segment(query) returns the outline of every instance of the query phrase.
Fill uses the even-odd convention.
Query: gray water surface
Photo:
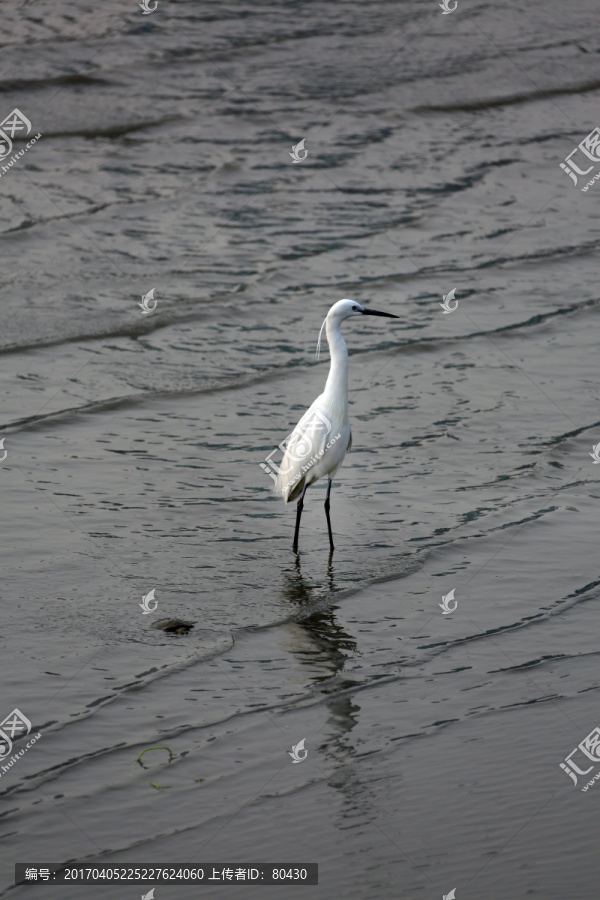
[[[600,57],[596,3],[459,3],[450,16],[434,0],[274,3],[162,1],[145,17],[135,1],[7,3],[2,11],[0,118],[19,108],[43,137],[0,177],[3,274],[0,341],[2,552],[2,711],[22,710],[42,737],[0,777],[0,895],[97,898],[97,887],[14,886],[14,862],[187,863],[318,862],[319,885],[294,889],[310,900],[440,898],[456,887],[456,900],[521,898],[588,900],[598,893],[596,785],[583,793],[558,765],[598,725],[600,578],[597,547],[600,474],[589,454],[600,439],[597,333],[598,184],[582,193],[558,166],[599,121]],[[331,510],[337,550],[329,559],[322,482],[307,493],[298,558],[291,553],[295,509],[273,496],[271,479],[260,466],[323,388],[330,357],[314,358],[318,331],[329,307],[343,296],[400,317],[346,321],[353,447],[334,483]],[[212,887],[156,887],[156,898],[253,896],[290,897],[290,887]],[[185,636],[152,629],[155,620],[175,617],[195,623]],[[104,888],[117,900],[150,890],[130,883]],[[158,309],[144,316],[137,303],[154,287]],[[308,757],[295,766],[287,753],[304,738]],[[159,744],[173,751],[146,755],[147,770],[135,761],[141,750]],[[444,316],[439,302],[454,287],[459,306]],[[288,153],[304,137],[309,156],[295,165]],[[458,607],[446,617],[438,605],[453,588]],[[143,616],[139,603],[154,589],[157,611]]]

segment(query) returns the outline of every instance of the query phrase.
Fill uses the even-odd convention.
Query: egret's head
[[[327,318],[330,319],[336,319],[340,321],[352,316],[362,315],[364,310],[363,306],[355,301],[348,299],[342,299],[334,304],[330,309]]]
[[[365,307],[355,301],[348,299],[343,299],[334,304],[330,309],[327,318],[337,318],[339,322],[351,316],[366,315],[370,315],[395,318],[399,317],[389,313],[381,312]]]
[[[354,316],[368,315],[395,318],[399,318],[396,315],[367,308],[356,302],[349,299],[342,299],[333,305],[330,309],[328,314],[321,327],[317,348],[317,358],[319,358],[320,352],[321,335],[328,320],[340,323],[347,318]]]

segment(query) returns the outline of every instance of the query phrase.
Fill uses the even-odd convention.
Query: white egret
[[[332,306],[321,328],[317,349],[318,357],[323,329],[325,326],[331,361],[329,373],[323,393],[318,397],[302,417],[289,437],[275,485],[275,491],[281,494],[286,503],[298,499],[293,549],[297,553],[299,532],[304,496],[308,487],[323,477],[328,477],[325,507],[331,553],[334,549],[330,517],[330,497],[332,480],[352,445],[352,438],[348,412],[348,350],[341,333],[341,321],[353,316],[368,315],[395,318],[400,318],[392,314],[368,309],[349,299],[342,299]]]

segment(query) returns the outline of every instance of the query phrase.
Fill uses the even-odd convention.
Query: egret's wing
[[[282,495],[286,502],[295,499],[303,490],[306,478],[317,460],[323,456],[332,428],[330,417],[319,396],[304,414],[289,437],[282,461],[279,468],[275,490]]]

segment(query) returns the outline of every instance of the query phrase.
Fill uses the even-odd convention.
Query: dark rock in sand
[[[180,634],[187,634],[190,629],[194,627],[194,623],[189,622],[172,618],[174,619],[162,619],[152,623],[152,627],[166,632]]]

